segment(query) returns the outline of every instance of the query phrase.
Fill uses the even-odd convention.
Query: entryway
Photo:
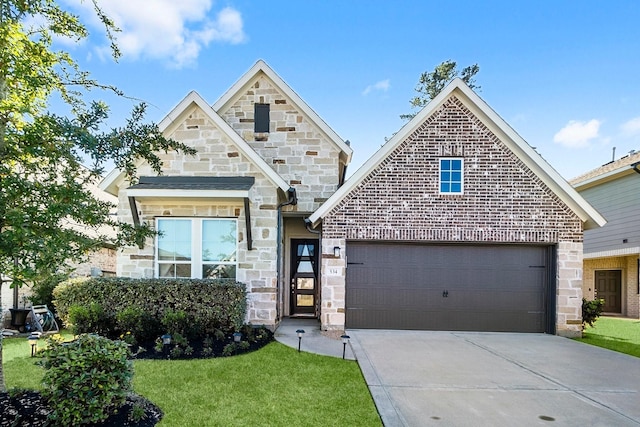
[[[595,272],[596,290],[596,298],[604,299],[605,303],[603,309],[604,312],[609,313],[616,313],[620,314],[622,312],[621,285],[621,270],[603,270]]]
[[[290,316],[311,316],[316,317],[318,312],[318,264],[319,240],[315,239],[291,239],[290,298]]]

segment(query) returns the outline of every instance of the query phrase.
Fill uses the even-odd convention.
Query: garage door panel
[[[543,332],[545,311],[546,248],[538,246],[374,244],[347,242],[347,270],[346,317],[347,327],[360,328],[497,331]]]

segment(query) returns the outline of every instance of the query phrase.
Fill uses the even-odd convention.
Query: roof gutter
[[[640,174],[640,162],[638,162],[631,164],[631,165],[633,169],[636,173]]]

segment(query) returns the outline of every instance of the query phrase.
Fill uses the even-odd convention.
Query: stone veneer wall
[[[583,293],[584,297],[591,300],[595,298],[595,272],[598,270],[621,270],[622,274],[621,277],[622,281],[621,285],[622,301],[622,315],[634,318],[640,318],[640,296],[638,293],[638,255],[625,256],[591,259],[584,259],[584,270]]]
[[[250,192],[250,206],[252,226],[253,250],[247,250],[243,200],[220,202],[213,200],[197,203],[190,201],[168,201],[161,204],[152,203],[144,204],[138,203],[141,221],[154,224],[156,216],[191,217],[234,217],[238,219],[238,255],[237,280],[246,284],[248,293],[247,322],[274,327],[276,320],[276,295],[277,289],[276,262],[277,208],[279,201],[277,187],[263,175],[259,169],[239,152],[229,138],[209,121],[201,110],[195,109],[169,137],[195,148],[199,152],[194,156],[175,155],[175,153],[161,154],[164,176],[253,176],[257,179]],[[117,276],[137,278],[154,277],[155,239],[147,239],[144,248],[130,247],[122,249],[118,254]],[[133,222],[125,191],[120,191],[118,216],[121,221]],[[156,175],[149,167],[142,167],[139,171],[139,176]],[[126,189],[127,184],[123,183],[120,189]]]
[[[285,209],[303,212],[313,212],[337,190],[340,173],[340,150],[283,94],[276,87],[266,76],[260,73],[258,79],[227,110],[218,112],[269,165],[297,191],[298,205]],[[270,132],[254,134],[254,103],[270,104]]]
[[[324,329],[343,329],[345,322],[345,257],[332,257],[334,246],[341,246],[343,254],[348,253],[348,240],[377,240],[417,242],[500,243],[544,244],[557,245],[557,334],[569,336],[579,335],[581,330],[582,262],[582,224],[580,219],[477,118],[457,98],[453,96],[391,154],[323,219],[322,252],[322,306],[321,321]],[[464,195],[438,195],[439,158],[444,156],[459,156],[464,158]]]

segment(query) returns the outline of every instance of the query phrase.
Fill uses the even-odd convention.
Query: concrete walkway
[[[276,330],[274,336],[276,340],[286,345],[298,349],[298,339],[296,331],[300,329],[305,331],[300,342],[300,347],[301,351],[342,358],[343,352],[343,344],[340,338],[341,333],[321,332],[319,320],[317,319],[291,318],[284,318]],[[355,356],[348,343],[345,350],[345,359],[355,360]]]
[[[533,334],[360,330],[350,330],[351,344],[382,419],[386,427],[405,426],[563,426],[640,426],[640,359],[551,335]]]

